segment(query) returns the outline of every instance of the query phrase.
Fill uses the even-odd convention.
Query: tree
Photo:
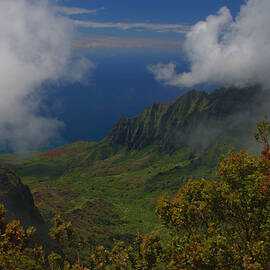
[[[6,222],[5,215],[6,212],[3,206],[4,205],[0,205],[0,263],[1,269],[6,270],[40,269],[44,269],[45,264],[43,247],[30,248],[28,244],[35,231],[36,230],[32,227],[25,230],[21,225],[19,221],[14,220],[9,223]]]
[[[117,243],[111,252],[100,246],[91,256],[91,269],[174,269],[203,269],[207,270],[216,269],[270,269],[270,181],[269,177],[270,167],[269,141],[270,137],[270,124],[266,119],[257,125],[258,131],[255,135],[256,140],[264,145],[260,157],[249,156],[245,151],[236,152],[233,148],[226,157],[222,157],[218,165],[217,180],[208,181],[204,179],[197,181],[191,180],[181,188],[176,196],[172,201],[167,194],[159,200],[156,212],[170,234],[168,244],[165,248],[156,233],[143,238],[139,233],[133,245],[126,247]]]
[[[163,269],[192,270],[237,269],[270,270],[270,149],[269,145],[270,137],[270,124],[266,117],[265,120],[257,124],[256,140],[264,145],[260,157],[250,156],[245,152],[232,149],[226,157],[222,157],[218,165],[217,180],[208,181],[204,179],[199,181],[191,180],[181,188],[174,199],[170,200],[167,194],[159,200],[156,212],[164,225],[168,230],[170,238],[165,247],[156,231],[143,238],[139,232],[132,245],[127,246],[122,242],[116,241],[114,246],[110,251],[100,246],[90,255],[87,266],[94,270],[126,270],[133,269],[140,270]],[[18,221],[6,222],[4,208],[0,204],[0,270],[35,269],[66,270],[73,269],[83,270],[88,269],[81,265],[78,255],[77,262],[69,256],[68,250],[74,246],[74,231],[70,222],[66,222],[57,215],[54,219],[54,226],[50,232],[51,237],[58,241],[66,254],[59,254],[52,252],[48,257],[44,253],[42,247],[29,248],[28,244],[34,232],[34,227],[24,230]]]
[[[60,255],[52,251],[47,257],[42,247],[31,247],[30,242],[35,231],[34,227],[29,227],[28,229],[24,229],[18,220],[14,220],[8,223],[5,218],[6,211],[0,203],[0,270],[43,270],[47,269],[50,270],[84,270],[88,269],[80,265],[79,261],[75,262],[70,255],[67,259],[67,254],[61,254],[65,251],[70,251],[67,249],[74,240],[74,230],[70,222],[66,222],[58,216],[53,219],[54,225],[51,229],[50,234],[52,238],[58,241],[61,255]]]
[[[257,124],[258,131],[255,135],[256,140],[264,145],[261,157],[253,157],[242,151],[237,152],[233,149],[229,152],[227,157],[223,157],[218,165],[217,181],[207,181],[203,179],[199,181],[190,180],[187,184],[180,189],[177,195],[171,202],[167,195],[160,199],[157,209],[157,213],[165,226],[170,230],[171,238],[167,252],[172,255],[167,258],[168,269],[270,269],[270,154],[269,149],[270,125],[267,119]]]

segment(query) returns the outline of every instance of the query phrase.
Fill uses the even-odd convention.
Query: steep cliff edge
[[[142,149],[146,146],[156,144],[161,150],[175,150],[187,145],[195,144],[199,147],[206,146],[205,141],[213,141],[222,136],[231,135],[232,131],[236,126],[239,131],[242,124],[247,124],[247,120],[250,121],[256,113],[255,112],[258,108],[257,104],[263,99],[263,91],[258,87],[242,88],[242,89],[230,87],[232,88],[221,88],[214,91],[210,94],[200,91],[193,90],[185,94],[173,102],[166,104],[154,104],[142,111],[140,115],[131,119],[120,118],[107,137],[114,143],[125,146],[128,150],[133,149]]]
[[[44,223],[42,217],[37,208],[34,204],[33,198],[29,188],[21,182],[21,180],[14,171],[8,168],[0,167],[0,203],[3,204],[7,211],[7,215],[8,219],[19,219],[24,226],[28,226],[32,225],[34,226],[38,226]]]

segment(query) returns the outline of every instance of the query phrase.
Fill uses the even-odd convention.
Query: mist
[[[35,1],[27,0],[14,1],[10,0],[0,0],[0,7],[0,113],[0,145],[9,147],[16,151],[24,151],[28,149],[33,149],[47,144],[53,139],[59,135],[59,130],[65,124],[56,119],[41,116],[42,98],[46,93],[40,89],[43,83],[64,83],[69,81],[74,82],[82,79],[86,71],[94,65],[88,60],[80,59],[75,63],[71,64],[72,54],[72,41],[75,31],[71,23],[65,17],[59,16],[47,0],[39,0]]]
[[[245,5],[242,5],[240,11],[234,19],[227,7],[222,7],[216,15],[209,15],[206,19],[195,24],[187,34],[183,49],[190,66],[189,71],[181,73],[176,73],[176,63],[171,62],[168,64],[159,63],[156,65],[148,66],[148,68],[154,75],[157,80],[166,84],[181,87],[189,87],[203,83],[212,84],[218,84],[240,86],[245,86],[259,84],[266,88],[270,88],[270,78],[269,74],[270,66],[270,12],[270,0],[248,0]]]

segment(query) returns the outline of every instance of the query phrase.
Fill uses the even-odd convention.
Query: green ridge
[[[98,143],[78,142],[48,151],[36,152],[29,157],[22,160],[17,160],[15,155],[10,154],[2,155],[3,163],[13,167],[31,189],[36,204],[39,208],[44,218],[48,220],[57,213],[72,221],[82,237],[89,241],[89,246],[93,246],[98,243],[109,247],[115,238],[128,241],[138,231],[145,233],[161,227],[154,213],[157,199],[166,192],[172,195],[176,193],[180,186],[187,182],[189,178],[200,179],[201,177],[214,178],[218,158],[232,146],[254,151],[252,134],[255,129],[255,122],[262,119],[262,115],[256,113],[257,102],[264,97],[264,92],[257,87],[243,89],[231,88],[221,88],[209,94],[199,91],[192,90],[175,101],[167,104],[155,104],[147,108],[138,116],[130,119],[120,118],[106,138]]]

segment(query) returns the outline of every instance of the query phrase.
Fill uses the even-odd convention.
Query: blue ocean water
[[[182,71],[187,69],[187,65],[180,54],[168,53],[114,52],[96,53],[89,53],[87,57],[95,63],[96,67],[91,74],[91,78],[88,79],[88,84],[76,84],[64,85],[60,84],[47,86],[44,103],[47,108],[46,113],[47,116],[54,117],[65,123],[65,127],[61,131],[61,140],[60,144],[73,142],[79,140],[98,141],[104,138],[108,133],[120,116],[127,117],[133,117],[139,114],[141,110],[154,103],[165,103],[174,100],[184,93],[188,89],[166,86],[154,80],[154,76],[147,70],[147,65],[160,62],[167,63],[172,60],[177,62],[178,71]]]

